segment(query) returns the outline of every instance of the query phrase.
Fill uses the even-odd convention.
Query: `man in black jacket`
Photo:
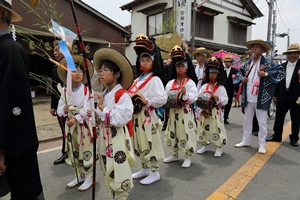
[[[229,124],[228,119],[229,113],[231,109],[234,92],[234,88],[233,79],[234,79],[237,72],[237,69],[233,68],[232,66],[233,60],[232,56],[228,55],[226,55],[223,59],[225,65],[224,69],[226,73],[226,84],[225,86],[228,97],[228,102],[225,107],[224,112],[224,122],[225,124]]]
[[[0,0],[0,47],[1,51],[0,56],[0,108],[1,112],[0,119],[1,123],[0,136],[0,178],[5,174],[8,178],[8,183],[10,187],[11,195],[11,199],[16,200],[40,200],[44,199],[40,177],[37,155],[38,141],[34,117],[30,88],[29,73],[29,60],[24,49],[18,43],[13,40],[9,30],[10,23],[23,20],[18,14],[11,9],[11,5],[4,0]]]
[[[274,133],[271,137],[266,140],[272,142],[282,142],[282,135],[285,116],[288,111],[290,111],[292,132],[290,136],[289,135],[290,140],[290,144],[295,147],[299,146],[298,145],[299,135],[298,137],[299,131],[300,109],[300,105],[296,103],[296,102],[300,96],[300,60],[299,62],[300,51],[299,44],[296,43],[289,45],[287,52],[282,53],[285,55],[286,53],[288,61],[282,64],[286,71],[285,78],[279,83],[275,87],[274,95],[273,99],[276,103],[276,113],[275,120],[273,128]]]
[[[55,160],[53,164],[55,165],[59,165],[60,164],[65,163],[64,155],[65,147],[64,129],[66,117],[59,117],[56,112],[60,96],[59,92],[57,88],[58,83],[59,83],[63,86],[64,84],[60,79],[57,73],[57,67],[55,67],[52,71],[52,83],[51,102],[51,106],[50,113],[52,116],[56,116],[61,129],[62,135],[62,154],[59,158]],[[60,62],[64,57],[64,56],[60,50],[58,45],[58,41],[57,40],[53,42],[54,50],[54,56],[56,61]],[[73,54],[73,51],[71,45],[67,43],[68,48],[71,54]]]

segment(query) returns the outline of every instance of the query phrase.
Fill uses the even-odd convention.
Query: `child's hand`
[[[69,105],[65,105],[63,108],[65,114],[67,114],[69,111]]]
[[[138,95],[140,100],[141,100],[144,105],[147,105],[148,103],[148,102],[143,95],[139,92],[135,93]]]
[[[68,127],[72,127],[76,122],[76,118],[72,117],[74,118],[70,118],[72,119],[68,120],[67,125]]]
[[[104,107],[103,105],[104,99],[102,94],[101,93],[97,94],[98,102],[98,104],[97,105],[100,110],[103,111]]]
[[[103,105],[103,103],[104,99],[102,94],[100,93],[98,94],[97,95],[98,101],[98,105]]]
[[[201,111],[201,115],[202,115],[206,118],[210,117],[209,116],[207,112],[205,111]]]
[[[86,113],[87,115],[87,116],[91,117],[91,110],[89,108]]]
[[[216,102],[219,100],[219,96],[214,94],[212,96]]]
[[[91,110],[88,109],[87,112],[86,112],[88,117],[92,117],[92,113]],[[96,117],[97,114],[96,111],[94,111]]]
[[[182,86],[184,87],[181,87],[181,92],[184,96],[186,93],[186,87]]]

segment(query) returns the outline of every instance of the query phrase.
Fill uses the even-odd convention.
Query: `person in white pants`
[[[251,50],[252,58],[245,62],[241,67],[237,73],[234,83],[235,84],[242,82],[243,86],[241,102],[242,107],[245,109],[245,112],[243,124],[243,138],[242,142],[235,144],[235,147],[238,148],[250,146],[251,142],[252,129],[253,117],[255,113],[256,115],[259,126],[259,130],[258,134],[259,140],[258,142],[259,146],[258,153],[264,154],[266,151],[265,147],[267,134],[267,118],[268,120],[267,112],[270,106],[272,99],[275,84],[281,81],[285,77],[285,72],[282,66],[278,64],[273,62],[269,59],[265,58],[262,54],[268,51],[272,48],[269,43],[260,39],[256,39],[245,43],[246,47]]]

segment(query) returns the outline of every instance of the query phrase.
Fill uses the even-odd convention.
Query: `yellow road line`
[[[280,147],[282,143],[274,142],[267,142],[266,146],[267,153],[265,154],[259,154],[257,153],[253,156],[238,170],[222,185],[205,200],[225,200],[236,199],[236,198],[253,178],[258,172],[265,164],[275,151]],[[286,139],[291,131],[291,122],[290,122],[285,125],[283,129],[283,133],[282,137],[283,141]]]

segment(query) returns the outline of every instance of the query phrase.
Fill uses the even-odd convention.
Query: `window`
[[[173,31],[174,30],[174,26],[172,20],[172,18],[174,22],[174,17],[171,15],[173,15],[172,8],[168,9],[167,8],[164,12],[148,16],[148,34],[149,36],[153,35],[157,35],[162,33],[169,33]]]
[[[209,15],[198,13],[197,12],[196,19],[195,36],[207,39],[213,39],[214,21],[214,17]]]
[[[239,45],[244,45],[246,41],[247,31],[247,26],[240,25],[235,23],[229,22],[228,35],[228,43]]]

